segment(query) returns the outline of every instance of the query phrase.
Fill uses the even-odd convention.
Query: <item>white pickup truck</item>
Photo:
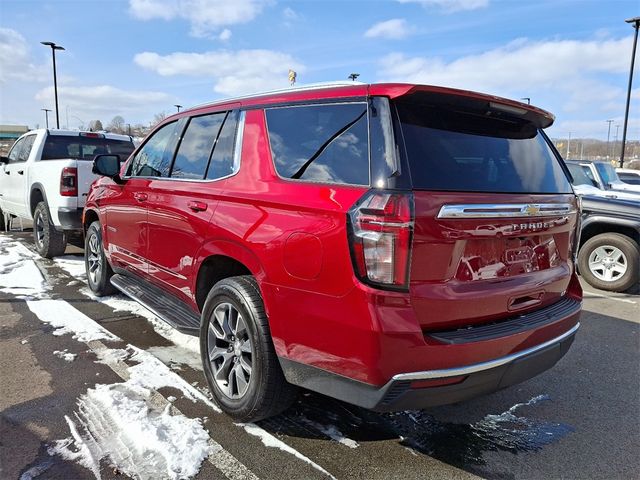
[[[82,231],[81,217],[89,187],[96,177],[92,172],[93,160],[97,154],[118,154],[124,161],[135,148],[131,137],[118,134],[50,129],[31,130],[19,138],[13,146],[7,157],[0,157],[0,231],[8,228],[13,218],[33,219],[34,240],[37,251],[44,257],[51,258],[65,252],[68,231]]]

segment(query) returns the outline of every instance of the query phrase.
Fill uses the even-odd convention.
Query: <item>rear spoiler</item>
[[[539,128],[543,129],[552,125],[555,119],[554,115],[542,109],[520,102],[500,97],[464,90],[433,86],[421,85],[401,85],[406,88],[402,88],[398,84],[390,98],[411,100],[421,103],[449,109],[471,111],[487,116],[500,117],[507,117],[530,123]],[[375,95],[375,88],[373,84],[370,93]]]

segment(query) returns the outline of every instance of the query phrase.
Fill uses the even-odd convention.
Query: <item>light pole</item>
[[[530,97],[522,97],[521,100],[526,100],[528,105],[530,105],[530,99],[531,101]]]
[[[47,129],[49,128],[48,117],[48,112],[52,111],[50,109],[42,108],[44,109],[40,109],[45,112],[46,123],[46,127]]]
[[[347,77],[353,81],[357,81],[355,80],[361,75],[358,73],[352,73]]]
[[[39,42],[44,45],[51,47],[52,53],[53,66],[54,88],[55,101],[56,117],[56,128],[60,129],[59,122],[58,100],[57,81],[56,67],[55,50],[65,50],[63,46],[57,45],[53,42]]]
[[[625,20],[626,23],[632,24],[635,31],[629,77],[627,96],[624,121],[622,143],[619,165],[622,169],[624,162],[627,129],[628,125],[628,119],[630,102],[634,68],[636,49],[638,37],[638,31],[640,27],[640,17],[636,17]]]
[[[571,139],[571,132],[569,132],[568,139],[567,147],[566,160],[569,160],[570,149]]]
[[[608,132],[607,137],[606,152],[607,160],[609,160],[610,152],[610,139],[611,123],[615,121],[613,120],[606,120],[606,121],[608,124]]]
[[[176,104],[174,105],[177,109],[178,114],[180,112],[180,108],[182,108],[182,105]]]
[[[618,133],[620,126],[619,124],[615,126],[616,129],[614,138],[613,155],[611,155],[615,157],[616,151],[617,149]]]

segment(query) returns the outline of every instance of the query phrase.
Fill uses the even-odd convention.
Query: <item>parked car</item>
[[[633,185],[640,185],[640,170],[632,169],[616,168],[616,172],[620,180],[625,183]]]
[[[566,160],[567,165],[577,165],[581,166],[586,175],[595,182],[595,186],[602,190],[623,191],[636,193],[640,194],[640,186],[626,183],[620,180],[615,168],[607,161],[573,160]]]
[[[284,410],[293,400],[298,386],[377,411],[392,411],[458,402],[526,380],[554,365],[567,351],[578,328],[582,294],[574,263],[577,247],[577,201],[560,157],[542,130],[553,123],[553,115],[529,105],[479,93],[423,85],[350,83],[293,89],[223,101],[186,110],[162,121],[122,166],[117,155],[96,156],[95,171],[103,176],[92,185],[84,212],[87,275],[90,288],[99,296],[119,289],[183,332],[199,335],[205,377],[222,410],[242,422],[264,418]]]
[[[591,196],[583,196],[582,203],[581,245],[578,256],[578,263],[580,274],[592,286],[605,290],[620,292],[637,286],[640,279],[640,203],[620,200],[604,199]]]
[[[640,193],[631,192],[601,188],[598,183],[594,178],[589,169],[577,163],[567,162],[566,166],[571,174],[573,187],[576,194],[581,196],[588,195],[602,198],[628,200],[633,201],[640,202]]]
[[[93,158],[99,153],[107,153],[128,156],[134,148],[131,138],[123,135],[50,129],[40,129],[30,131],[18,139],[6,157],[0,157],[0,230],[6,230],[14,217],[33,220],[35,249],[43,256],[50,258],[62,254],[66,249],[67,233],[75,231],[82,232],[81,216],[89,186],[96,177],[91,171]]]

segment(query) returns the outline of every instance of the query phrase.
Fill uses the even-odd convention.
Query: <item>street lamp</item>
[[[353,81],[357,81],[355,80],[361,75],[358,73],[352,73],[347,77]]]
[[[178,114],[180,112],[180,108],[182,108],[182,105],[176,104],[174,105],[177,109]]]
[[[40,109],[45,112],[46,123],[46,127],[47,129],[49,128],[48,117],[48,112],[52,112],[51,111],[50,109],[42,108],[44,109]]]
[[[525,100],[528,102],[526,103],[530,105],[530,99],[531,101],[530,97],[522,97],[521,100]]]
[[[59,122],[58,102],[57,81],[56,69],[55,50],[65,50],[63,46],[57,45],[53,42],[39,42],[42,44],[51,47],[52,52],[53,66],[54,88],[55,101],[56,117],[56,128],[60,129]]]
[[[607,161],[609,161],[610,151],[610,139],[611,123],[613,123],[615,121],[611,119],[610,120],[606,120],[606,123],[608,123],[608,133],[607,138],[606,151]]]
[[[626,104],[624,121],[622,143],[619,165],[622,169],[624,162],[626,139],[631,92],[632,86],[633,74],[638,36],[638,31],[640,27],[640,17],[636,17],[625,20],[626,23],[632,24],[635,31],[632,52],[628,87]]]

